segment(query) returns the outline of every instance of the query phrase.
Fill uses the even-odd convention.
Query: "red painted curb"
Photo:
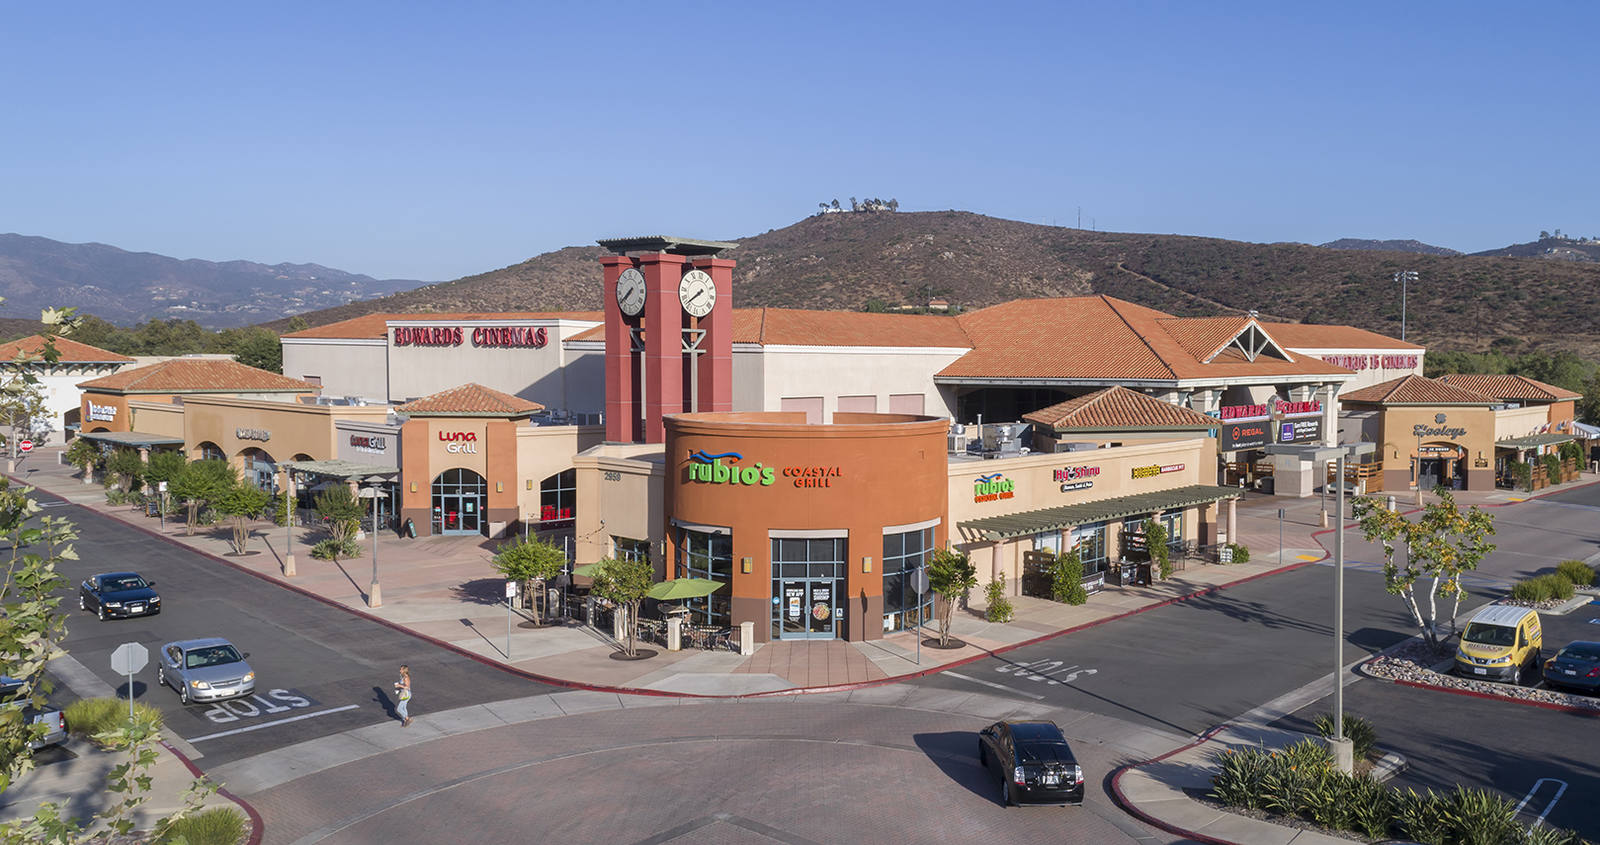
[[[1395,684],[1416,688],[1433,690],[1470,697],[1497,701],[1511,704],[1534,707],[1596,718],[1600,718],[1600,709],[1581,707],[1498,695],[1476,691],[1412,681],[1395,679],[1384,679],[1369,675],[1378,680],[1386,680]]]
[[[1137,763],[1125,765],[1114,771],[1111,778],[1110,791],[1114,803],[1125,812],[1154,827],[1185,838],[1210,845],[1237,845],[1237,843],[1209,836],[1165,822],[1140,809],[1127,799],[1120,786],[1120,778],[1127,772],[1138,767],[1156,763],[1205,743],[1224,727],[1219,725],[1202,734],[1193,741],[1152,759]]]
[[[220,785],[217,793],[233,802],[242,808],[251,820],[252,829],[246,845],[260,845],[263,839],[265,827],[263,819],[252,805]],[[165,741],[159,743],[182,762],[195,778],[204,777],[203,771],[191,760],[179,750]]]

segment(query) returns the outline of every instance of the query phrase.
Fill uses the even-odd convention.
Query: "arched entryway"
[[[1456,444],[1448,442],[1420,443],[1418,459],[1420,487],[1424,490],[1430,490],[1442,485],[1448,489],[1466,489],[1466,479],[1465,450]]]
[[[241,452],[243,478],[258,488],[276,493],[278,486],[278,467],[270,454],[258,448],[252,447]]]
[[[216,443],[209,441],[202,441],[196,448],[197,460],[227,460],[227,455]]]
[[[484,477],[473,470],[462,468],[451,468],[441,473],[432,481],[432,534],[474,534],[482,532],[487,491],[487,483]]]

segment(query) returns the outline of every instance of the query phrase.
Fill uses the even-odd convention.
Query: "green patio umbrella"
[[[598,562],[575,566],[573,570],[574,575],[586,577],[594,577],[599,573],[602,564]]]
[[[706,597],[725,586],[725,582],[696,578],[679,578],[654,584],[647,593],[647,597],[658,600],[681,600]]]

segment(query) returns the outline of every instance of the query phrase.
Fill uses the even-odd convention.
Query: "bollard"
[[[626,624],[627,610],[622,607],[618,607],[613,610],[613,629],[614,639],[620,643],[625,641],[626,637]]]
[[[755,649],[754,622],[748,621],[740,622],[739,653],[744,656],[748,656],[753,655]]]
[[[682,651],[682,631],[683,617],[675,615],[667,620],[667,649],[670,651]]]
[[[1396,511],[1397,506],[1396,497],[1390,494],[1387,498],[1387,510],[1391,512]]]

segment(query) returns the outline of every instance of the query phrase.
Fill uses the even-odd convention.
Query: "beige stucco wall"
[[[335,419],[348,419],[384,423],[388,416],[388,407],[381,405],[355,406],[320,405],[228,397],[193,395],[186,397],[181,407],[186,451],[198,457],[200,443],[213,442],[236,464],[242,464],[241,454],[251,449],[259,449],[278,463],[294,459],[296,455],[307,455],[314,460],[330,460],[337,455]],[[238,437],[241,429],[265,432],[270,436],[265,440]]]
[[[1499,440],[1526,436],[1539,433],[1541,428],[1549,424],[1549,405],[1536,405],[1496,410],[1494,414],[1494,439]]]
[[[135,400],[130,400],[128,404],[131,426],[131,430],[143,433],[178,438],[184,438],[184,407],[166,402],[150,402]]]
[[[592,414],[603,409],[603,393],[595,384],[603,384],[600,368],[587,354],[565,350],[562,340],[598,324],[594,322],[551,319],[463,321],[459,320],[419,320],[389,321],[389,399],[398,403],[473,382],[550,407]],[[470,337],[474,329],[500,327],[545,328],[548,337],[542,348],[475,347]],[[394,345],[392,339],[398,327],[460,327],[464,336],[459,346]],[[565,367],[572,358],[583,364],[574,370]]]
[[[578,564],[590,563],[614,555],[613,537],[649,541],[657,577],[663,577],[664,476],[663,447],[659,444],[606,444],[589,449],[572,459],[577,474],[576,539],[575,559]]]
[[[1305,348],[1289,347],[1289,351],[1343,366],[1354,371],[1354,377],[1344,385],[1341,392],[1349,392],[1409,375],[1423,375],[1425,351],[1420,349],[1408,350],[1361,348]],[[1414,358],[1414,366],[1404,366]],[[1358,356],[1357,360],[1346,360]]]
[[[320,377],[323,389],[322,394],[330,396],[354,396],[382,402],[388,401],[388,378],[387,345],[383,339],[282,338],[280,342],[283,358],[282,374],[294,378]]]
[[[1382,489],[1390,492],[1412,488],[1412,461],[1416,458],[1419,445],[1463,448],[1468,490],[1492,490],[1497,421],[1495,412],[1488,406],[1402,406],[1383,408],[1381,415],[1381,438],[1376,459],[1383,464]],[[1416,436],[1418,425],[1430,429],[1462,429],[1461,434]]]
[[[999,568],[995,568],[997,545],[961,528],[963,521],[1018,513],[1181,487],[1215,484],[1215,445],[1208,437],[1151,443],[1131,443],[1118,447],[1070,453],[1038,454],[1001,460],[953,460],[948,467],[950,536],[955,547],[969,554],[978,571],[980,590],[999,572],[1004,572],[1009,591],[1015,595],[1019,586],[1023,553],[1034,548],[1031,536],[999,543]],[[974,485],[977,477],[1001,473],[1015,485],[1010,499],[975,502]],[[1054,476],[1056,470],[1071,467],[1097,467],[1100,473],[1085,479],[1094,482],[1091,488],[1064,492]],[[1182,464],[1183,469],[1137,478],[1133,476],[1134,467],[1168,467]],[[1185,539],[1196,539],[1201,520],[1192,516],[1184,520]],[[1108,530],[1108,555],[1116,559],[1114,532]]]
[[[872,396],[876,398],[876,412],[890,412],[890,395],[918,394],[924,396],[922,414],[951,417],[954,411],[933,381],[933,375],[970,350],[964,349],[917,349],[870,347],[791,347],[768,345],[761,352],[759,388],[762,392],[762,410],[780,411],[783,398],[823,397],[822,419],[829,419],[839,409],[840,396]]]
[[[516,430],[517,478],[521,482],[517,490],[517,507],[525,519],[539,520],[541,482],[550,476],[574,467],[574,457],[583,451],[599,444],[604,440],[604,426],[543,426],[521,425]]]

